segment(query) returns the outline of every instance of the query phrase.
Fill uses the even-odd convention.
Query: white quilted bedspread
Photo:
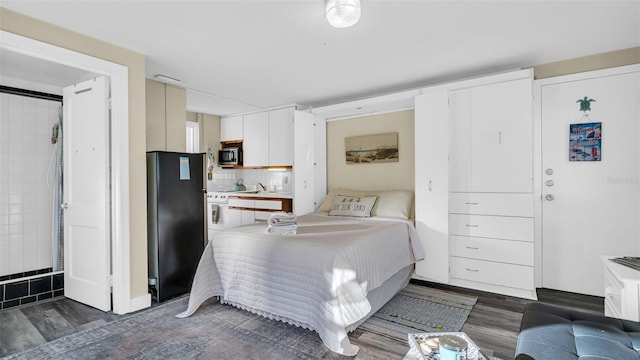
[[[410,222],[396,219],[330,217],[324,214],[309,214],[298,218],[298,235],[277,235],[265,233],[266,224],[259,224],[237,228],[220,233],[207,246],[199,263],[193,283],[187,310],[176,316],[187,317],[194,313],[201,304],[212,296],[221,296],[223,301],[262,315],[317,331],[325,345],[333,351],[345,355],[355,355],[359,348],[348,341],[346,327],[365,317],[371,309],[366,297],[368,291],[375,289],[397,271],[425,257],[414,227]]]

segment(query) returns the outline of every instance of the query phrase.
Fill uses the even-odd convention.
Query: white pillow
[[[333,203],[336,195],[351,196],[363,196],[378,195],[378,200],[371,212],[371,216],[376,216],[391,217],[405,219],[411,219],[413,215],[412,211],[413,201],[413,192],[406,190],[370,191],[363,191],[344,189],[331,189],[321,204],[317,211],[322,212],[329,212],[332,208]]]
[[[377,199],[377,196],[350,196],[336,195],[329,213],[330,216],[344,216],[365,217],[369,217]]]
[[[413,192],[404,190],[394,190],[392,191],[386,191],[379,193],[379,198],[377,203],[372,212],[372,216],[391,217],[395,218],[408,219],[412,219]]]

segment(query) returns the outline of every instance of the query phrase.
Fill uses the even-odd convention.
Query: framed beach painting
[[[389,133],[349,137],[345,138],[345,156],[347,164],[377,163],[398,162],[398,133]]]

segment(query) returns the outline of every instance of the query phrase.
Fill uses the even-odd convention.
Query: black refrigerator
[[[203,252],[206,236],[206,221],[205,214],[206,190],[204,186],[204,154],[154,151],[147,153],[147,196],[149,289],[155,301],[161,302],[189,292],[198,262]]]

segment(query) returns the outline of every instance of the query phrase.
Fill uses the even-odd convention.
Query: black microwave
[[[218,157],[218,162],[219,166],[225,166],[242,165],[242,149],[237,147],[227,147],[219,150]]]

